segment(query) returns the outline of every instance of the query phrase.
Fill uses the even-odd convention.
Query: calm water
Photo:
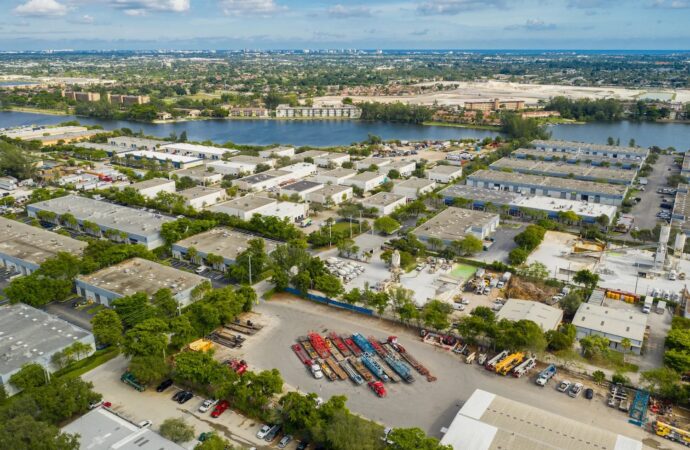
[[[435,139],[433,140],[494,137],[495,132],[462,128],[383,123],[371,123],[355,121],[286,121],[264,120],[213,120],[160,124],[150,124],[126,121],[109,121],[83,117],[46,115],[10,111],[0,113],[0,128],[23,125],[48,125],[76,119],[84,124],[100,124],[106,129],[127,127],[136,132],[143,130],[144,134],[165,137],[174,132],[178,135],[183,131],[187,131],[188,139],[196,141],[209,140],[218,143],[231,141],[236,143],[266,145],[274,143],[317,146],[344,145],[365,140],[370,133],[386,139],[417,140]],[[657,145],[664,148],[672,146],[679,150],[690,150],[690,124],[670,124],[619,122],[615,123],[595,123],[583,125],[557,125],[549,127],[553,138],[605,144],[609,135],[626,145],[632,137],[638,145],[645,146]]]

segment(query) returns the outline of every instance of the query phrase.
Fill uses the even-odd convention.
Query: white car
[[[573,398],[574,398],[578,397],[581,393],[583,389],[583,384],[581,383],[577,383],[569,390],[568,395]]]
[[[267,425],[263,425],[259,431],[257,432],[256,437],[259,439],[264,439],[268,433],[271,429],[271,427]]]
[[[205,400],[204,400],[200,406],[199,405],[198,411],[203,413],[206,412],[213,407],[218,403],[218,400],[212,399],[207,399]]]
[[[469,305],[469,299],[463,297],[461,300],[461,304],[465,305]]]
[[[320,366],[318,364],[314,363],[311,367],[311,372],[315,379],[322,379],[323,377],[324,376]]]
[[[197,274],[201,274],[202,273],[206,270],[207,270],[207,267],[203,265],[197,267],[195,271]]]
[[[571,382],[567,380],[564,380],[558,385],[557,390],[560,392],[567,392],[571,385]]]
[[[152,421],[150,420],[145,420],[141,422],[137,425],[141,428],[150,428],[152,425]]]

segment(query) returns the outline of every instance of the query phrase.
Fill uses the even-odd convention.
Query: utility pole
[[[248,254],[249,264],[249,268],[248,266],[249,272],[249,282],[251,286],[252,284],[252,273],[251,258],[251,254]]]
[[[353,216],[351,215],[349,219],[350,219],[349,222],[350,238],[351,240],[353,236],[352,235],[352,224]]]

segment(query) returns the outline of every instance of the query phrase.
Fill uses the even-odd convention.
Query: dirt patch
[[[526,300],[531,300],[543,302],[551,298],[558,293],[558,288],[545,285],[541,283],[532,282],[516,277],[512,277],[508,284],[506,291],[507,298],[514,298]]]

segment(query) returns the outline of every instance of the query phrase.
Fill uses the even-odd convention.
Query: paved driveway
[[[633,207],[631,213],[635,218],[633,226],[642,229],[650,229],[654,228],[658,221],[656,215],[661,209],[659,205],[663,196],[657,193],[657,189],[663,187],[667,187],[666,180],[669,175],[679,171],[673,162],[674,157],[670,155],[660,155],[652,173],[647,177],[648,183],[644,192],[638,191],[634,197],[640,197],[642,201]],[[672,201],[674,196],[664,196],[669,197]],[[671,171],[667,170],[672,167]]]

